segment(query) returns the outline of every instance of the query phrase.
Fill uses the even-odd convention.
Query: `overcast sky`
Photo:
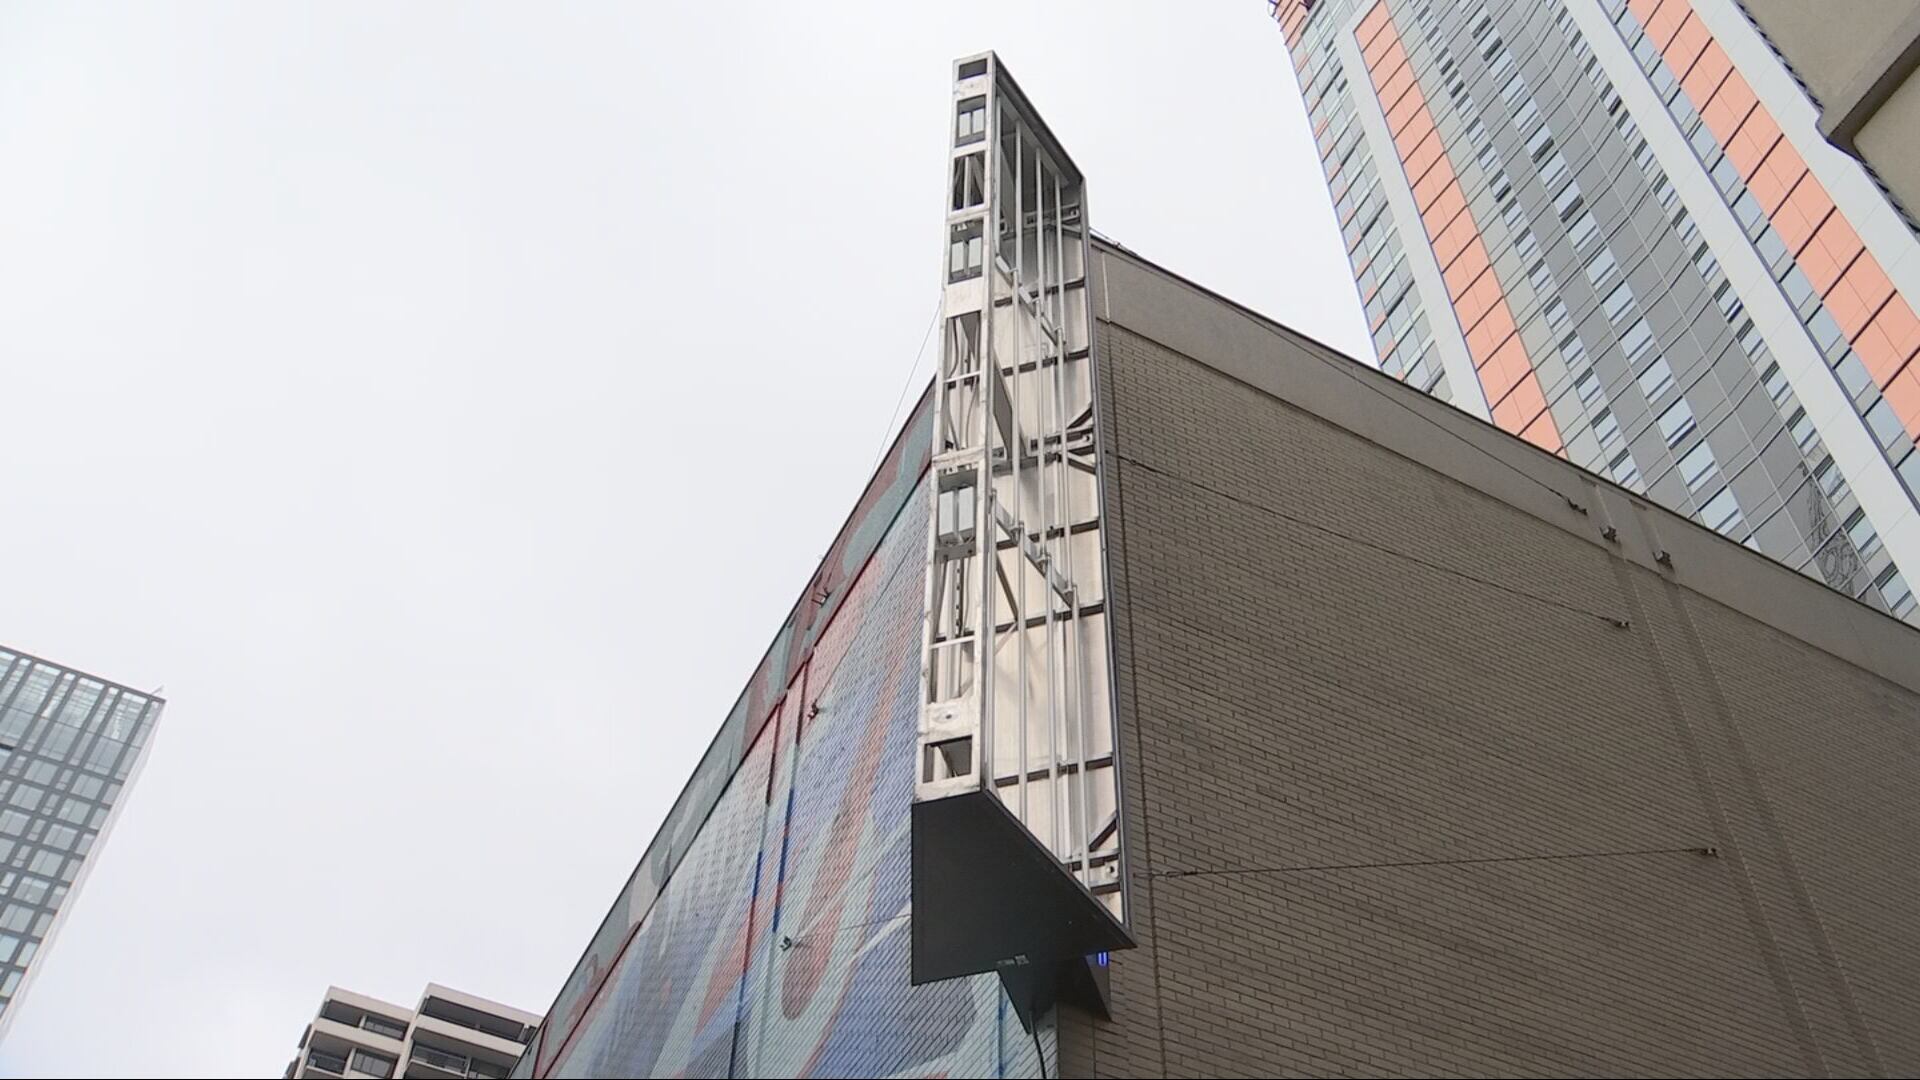
[[[168,697],[148,765],[0,1048],[0,1075],[278,1075],[330,982],[411,1006],[429,979],[541,1012],[546,1008],[864,484],[938,298],[950,60],[995,47],[1087,174],[1093,227],[1172,269],[1351,352],[1367,346],[1281,37],[1259,0],[875,3],[753,3],[0,6],[0,642]]]

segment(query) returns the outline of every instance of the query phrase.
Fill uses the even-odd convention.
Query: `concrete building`
[[[1911,79],[1920,58],[1920,5],[1866,2],[1813,4],[1791,0],[1741,0],[1744,8],[1809,92],[1819,110],[1819,129],[1832,143],[1864,162],[1904,208],[1920,207],[1920,150],[1913,135],[1920,130],[1920,85]]]
[[[160,698],[16,651],[0,649],[0,1036],[11,1026],[30,981],[44,963],[52,942],[98,854],[139,771],[164,704]]]
[[[1920,246],[1913,225],[1860,162],[1828,144],[1818,107],[1736,0],[1280,0],[1271,6],[1290,47],[1382,370],[1879,608],[1920,620],[1912,586],[1920,572],[1920,364]],[[1912,5],[1822,4],[1793,6],[1820,21],[1837,8],[1857,28]]]
[[[324,1077],[403,1077],[428,1079],[505,1077],[536,1031],[541,1017],[430,982],[412,1009],[330,986],[315,1017],[302,1034],[297,1055],[284,1072],[285,1078]]]
[[[1083,179],[996,57],[956,64],[939,371],[564,985],[514,1076],[1060,1076],[1905,1074],[1920,1068],[1920,765],[1909,745],[1920,720],[1920,632],[1616,483],[1227,301],[1088,231]]]

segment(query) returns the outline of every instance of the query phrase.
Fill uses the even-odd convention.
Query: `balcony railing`
[[[331,1054],[317,1050],[310,1050],[306,1065],[311,1069],[318,1069],[330,1072],[337,1075],[344,1074],[347,1068],[347,1061],[345,1057]]]
[[[480,1080],[503,1080],[510,1075],[510,1068],[497,1065],[486,1061],[444,1051],[429,1046],[415,1045],[412,1051],[411,1061],[464,1077]]]

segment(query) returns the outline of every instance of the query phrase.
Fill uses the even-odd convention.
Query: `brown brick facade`
[[[1911,1074],[1920,1068],[1920,635],[1637,498],[1104,246],[1093,287],[1098,323],[1132,924],[1141,948],[1113,957],[1113,1020],[1067,1011],[1059,1024],[1062,1075]]]

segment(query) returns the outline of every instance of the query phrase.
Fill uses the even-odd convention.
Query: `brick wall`
[[[1060,1071],[1067,1076],[1343,1074],[1909,1074],[1920,1067],[1920,755],[1920,635],[1765,560],[1367,371],[1340,370],[1326,351],[1102,248],[1099,333],[1116,658],[1135,950],[1113,957],[1113,1020],[1068,1011],[1060,1020]],[[1361,435],[1328,402],[1381,426]],[[1763,622],[1753,610],[1807,613]]]

